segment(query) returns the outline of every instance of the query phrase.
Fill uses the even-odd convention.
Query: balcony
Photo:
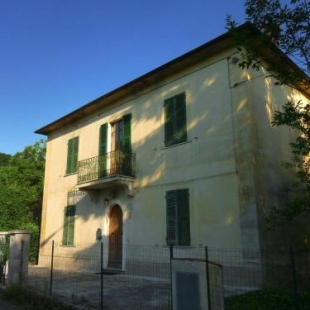
[[[118,187],[124,187],[128,195],[132,195],[133,184],[136,174],[136,162],[134,153],[129,153],[118,150],[83,160],[78,162],[77,181],[80,190],[88,191],[92,195],[99,190],[109,188]]]

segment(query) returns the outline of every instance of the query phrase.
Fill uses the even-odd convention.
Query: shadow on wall
[[[165,86],[145,95],[140,95],[136,98],[137,104],[126,108],[126,113],[130,111],[133,115],[132,122],[132,150],[136,153],[137,171],[136,187],[140,187],[156,185],[163,183],[171,183],[182,180],[182,175],[193,174],[193,165],[197,168],[197,172],[202,171],[201,167],[206,167],[206,160],[210,168],[210,175],[214,176],[217,167],[223,167],[222,162],[233,159],[234,155],[233,127],[232,122],[229,81],[226,68],[227,63],[223,62],[219,64],[214,64],[204,69],[204,73],[194,73],[197,77],[192,81],[187,81],[186,77],[174,81],[169,88]],[[165,99],[169,98],[182,92],[186,92],[187,132],[188,142],[176,147],[164,147],[164,117],[163,108]],[[102,203],[109,190],[102,190],[99,198],[100,202],[96,203],[92,202],[90,196],[84,192],[79,191],[76,186],[68,194],[68,205],[76,205],[76,217],[80,225],[95,219],[101,219],[103,215],[108,213],[107,209],[104,204],[102,210]],[[53,240],[60,240],[63,229],[62,218],[58,227],[43,240],[41,240],[41,247]],[[107,116],[114,113],[113,109],[106,112]],[[230,216],[228,223],[233,222]],[[228,173],[232,171],[224,171],[220,173]],[[239,109],[236,113],[243,113]],[[97,118],[92,122],[98,122]],[[106,122],[103,117],[102,123]]]
[[[185,77],[171,83],[171,87],[159,88],[145,95],[137,91],[136,104],[126,105],[126,113],[132,113],[132,151],[136,153],[137,169],[136,187],[140,187],[158,185],[163,183],[170,184],[182,180],[182,175],[196,175],[204,170],[204,178],[218,175],[219,173],[235,173],[240,168],[231,164],[225,164],[229,161],[234,163],[236,148],[241,159],[248,159],[251,149],[248,144],[251,139],[248,101],[247,94],[237,90],[237,94],[232,105],[232,88],[236,90],[239,85],[230,86],[230,77],[227,72],[227,62],[223,61],[206,67],[204,73],[195,73],[194,81],[187,81]],[[177,147],[164,147],[164,119],[163,108],[164,100],[182,92],[186,92],[187,136],[189,141]],[[88,194],[81,191],[75,186],[68,194],[68,205],[76,205],[76,211],[75,215],[80,227],[87,222],[108,217],[110,209],[103,203],[110,190],[101,190],[99,197],[99,202],[93,202]],[[63,222],[61,218],[59,227],[52,232],[48,231],[49,235],[41,242],[41,248],[49,243],[54,239],[60,241],[63,229]],[[102,123],[116,111],[112,110],[102,111],[101,116],[107,115],[102,119]],[[228,225],[234,222],[231,213],[224,222]],[[122,211],[130,213],[130,207]],[[97,118],[87,124],[98,122]],[[128,207],[131,198],[126,198]],[[242,123],[238,127],[234,126],[237,122]],[[265,111],[268,118],[271,111]],[[102,233],[108,235],[108,228]],[[99,154],[89,154],[90,158]],[[97,228],[94,227],[94,239]],[[197,170],[193,174],[193,166]],[[107,219],[105,223],[108,227]],[[202,77],[200,74],[207,75]]]

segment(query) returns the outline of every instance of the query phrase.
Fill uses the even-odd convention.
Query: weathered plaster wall
[[[289,246],[289,239],[280,230],[272,232],[266,229],[266,217],[270,209],[275,206],[280,207],[285,205],[288,200],[287,189],[292,183],[295,177],[294,172],[282,166],[285,163],[290,161],[291,151],[289,144],[297,134],[286,126],[280,127],[273,127],[271,123],[272,122],[275,111],[280,110],[283,105],[290,100],[294,101],[305,100],[298,92],[285,86],[276,86],[271,78],[260,79],[256,78],[251,80],[249,84],[249,97],[253,98],[251,104],[251,108],[253,116],[252,128],[253,132],[253,141],[254,159],[253,163],[254,171],[254,179],[256,191],[256,196],[259,218],[259,228],[262,247],[281,246]]]
[[[249,72],[242,70],[238,67],[238,64],[231,60],[237,55],[234,55],[228,62],[230,77],[229,83],[231,94],[231,101],[233,125],[235,158],[236,169],[238,177],[238,190],[240,203],[239,207],[240,227],[242,232],[241,237],[241,247],[246,248],[255,249],[259,249],[259,239],[257,210],[253,170],[252,125],[252,118],[250,106],[250,99],[248,93],[248,82],[250,78]]]
[[[61,243],[63,219],[63,209],[67,204],[67,192],[76,189],[76,175],[65,176],[67,147],[67,142],[71,137],[79,136],[79,160],[98,155],[99,127],[104,123],[120,118],[127,113],[132,113],[132,147],[137,156],[137,176],[136,185],[139,191],[133,199],[120,193],[118,197],[120,206],[130,216],[124,220],[125,234],[124,240],[129,243],[166,245],[166,227],[165,194],[167,190],[188,187],[190,191],[191,236],[193,246],[210,244],[214,246],[240,246],[241,234],[239,219],[239,210],[238,183],[234,156],[233,121],[231,114],[231,102],[226,54],[222,54],[219,58],[208,60],[199,67],[192,68],[158,85],[153,90],[96,115],[92,115],[81,123],[71,128],[64,128],[50,137],[48,144],[48,166],[46,172],[45,195],[44,201],[45,207],[42,240],[56,240]],[[164,148],[164,125],[163,100],[184,91],[186,92],[188,133],[188,143]],[[107,235],[108,215],[109,206],[102,204],[105,195],[103,191],[98,202],[94,203],[87,194],[77,203],[76,243],[94,242],[96,228],[101,227]]]
[[[68,203],[68,193],[77,191],[77,174],[65,176],[67,152],[67,140],[79,135],[79,160],[85,159],[98,155],[99,128],[104,123],[108,123],[121,118],[124,114],[132,113],[132,148],[137,157],[137,176],[135,183],[137,191],[134,197],[129,197],[122,190],[105,206],[104,201],[110,190],[102,190],[97,202],[91,201],[89,194],[78,195],[76,206],[75,245],[86,249],[95,242],[97,228],[102,228],[104,243],[108,243],[109,211],[114,204],[119,204],[123,210],[124,228],[123,238],[124,250],[127,245],[133,244],[166,246],[166,214],[165,193],[169,190],[188,187],[190,195],[190,218],[192,246],[236,247],[260,249],[262,236],[262,216],[265,206],[274,201],[274,195],[283,181],[283,175],[277,165],[288,155],[286,132],[271,127],[270,122],[273,109],[282,103],[282,91],[277,90],[262,77],[260,73],[242,71],[232,59],[234,55],[232,51],[228,51],[172,77],[164,77],[160,84],[151,86],[144,92],[137,90],[136,98],[129,98],[86,118],[74,126],[65,128],[51,135],[48,142],[41,240],[42,244],[54,240],[61,243],[63,223],[63,209]],[[188,142],[168,148],[164,147],[164,118],[163,109],[164,99],[186,91]],[[290,92],[286,91],[284,97]]]
[[[266,217],[270,209],[275,206],[281,207],[288,200],[285,191],[294,178],[294,174],[282,166],[284,162],[290,161],[291,151],[289,144],[297,133],[285,127],[273,127],[272,123],[275,111],[279,110],[289,100],[297,101],[304,99],[300,93],[288,87],[275,85],[275,81],[268,77],[263,68],[259,71],[246,70],[240,71],[237,65],[230,62],[230,81],[234,114],[234,125],[236,152],[236,164],[239,178],[240,212],[243,246],[247,248],[266,248],[277,245],[282,247],[288,240],[280,230],[271,231],[267,229]]]

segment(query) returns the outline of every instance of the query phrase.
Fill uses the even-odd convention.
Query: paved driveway
[[[76,272],[60,270],[54,270],[53,274],[52,291],[52,295],[66,302],[85,309],[90,308],[100,309],[101,298],[102,296],[104,309],[111,310],[134,310],[138,309],[157,310],[167,310],[170,300],[170,283],[168,279],[157,278],[139,275],[123,274],[104,274],[103,279],[103,290],[101,294],[101,279],[100,275],[93,272]],[[29,271],[28,286],[36,290],[46,292],[48,295],[50,286],[49,284],[50,270],[47,268],[36,266],[29,266]]]

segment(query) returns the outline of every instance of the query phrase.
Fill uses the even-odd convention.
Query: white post
[[[8,233],[10,237],[10,249],[8,269],[8,274],[7,283],[8,285],[21,284],[25,283],[27,279],[28,275],[29,246],[30,240],[30,231],[24,230],[16,230],[14,231],[9,231]]]

